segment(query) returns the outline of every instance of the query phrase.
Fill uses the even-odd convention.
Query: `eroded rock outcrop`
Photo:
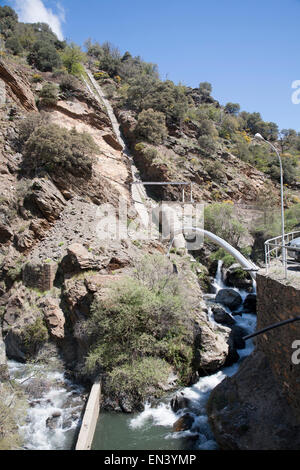
[[[27,79],[24,74],[15,67],[11,66],[0,58],[0,75],[2,79],[6,84],[8,88],[8,92],[12,97],[15,100],[19,103],[28,111],[35,111],[37,110],[34,96],[31,90],[30,85]]]
[[[53,183],[50,179],[41,178],[34,179],[29,191],[26,196],[24,202],[25,207],[29,207],[33,212],[33,214],[39,213],[37,215],[43,216],[47,221],[52,222],[57,219],[64,208],[66,201],[61,193]]]
[[[45,320],[51,336],[55,340],[59,340],[63,339],[65,335],[64,331],[65,319],[64,314],[59,305],[59,300],[48,297],[43,300],[40,304],[43,310]]]

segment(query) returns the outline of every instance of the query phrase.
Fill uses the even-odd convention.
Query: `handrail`
[[[279,258],[279,249],[281,249],[285,252],[285,256],[283,256],[283,263],[285,274],[285,278],[287,278],[287,253],[289,249],[295,251],[300,251],[300,249],[296,248],[290,248],[286,245],[295,238],[295,235],[300,235],[300,231],[294,231],[284,234],[284,243],[282,243],[282,235],[267,240],[264,245],[265,245],[265,255],[266,273],[268,274],[271,262],[271,258],[275,253],[275,258]]]

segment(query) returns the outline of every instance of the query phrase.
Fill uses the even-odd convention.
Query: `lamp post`
[[[264,139],[262,135],[256,132],[255,137],[257,140],[261,140],[269,144],[270,147],[274,150],[277,155],[280,165],[280,174],[281,196],[281,217],[282,239],[282,261],[284,265],[285,269],[285,277],[287,277],[287,266],[286,261],[285,240],[285,235],[284,214],[284,209],[283,188],[283,172],[282,161],[278,151],[275,147],[275,146],[265,139]]]

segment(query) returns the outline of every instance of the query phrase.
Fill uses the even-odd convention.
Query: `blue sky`
[[[142,56],[144,60],[157,63],[163,79],[167,77],[177,83],[180,81],[195,88],[202,81],[212,82],[214,97],[224,104],[230,101],[240,103],[242,109],[250,112],[259,111],[265,120],[276,122],[280,128],[294,128],[300,132],[300,106],[292,103],[292,82],[300,79],[299,35],[300,15],[300,0],[239,0],[212,0],[208,1],[196,0],[154,0],[148,1],[136,0],[25,0],[7,0],[0,3],[18,7],[22,15],[26,15],[27,21],[35,20],[37,15],[42,14],[67,39],[82,44],[89,37],[100,42],[108,40],[120,48],[121,52],[128,50],[133,54]],[[43,13],[38,12],[44,7]]]

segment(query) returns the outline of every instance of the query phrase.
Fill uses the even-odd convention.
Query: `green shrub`
[[[39,113],[30,113],[23,119],[19,122],[18,129],[19,133],[18,134],[18,141],[21,146],[23,146],[29,138],[34,131],[41,126],[47,124],[48,120],[45,114]]]
[[[205,167],[206,170],[211,178],[216,181],[219,182],[223,181],[225,176],[224,169],[222,163],[218,160],[214,161],[212,161],[208,163]]]
[[[135,360],[130,364],[126,364],[122,366],[114,368],[108,375],[108,393],[110,390],[112,394],[138,395],[140,399],[144,401],[155,390],[157,398],[163,391],[158,387],[162,384],[166,383],[171,371],[171,367],[165,360],[152,357],[146,357],[141,359]]]
[[[50,172],[55,171],[60,168],[70,172],[77,176],[81,174],[88,178],[91,176],[92,168],[92,154],[99,150],[92,137],[86,133],[78,133],[74,128],[70,131],[53,124],[39,126],[31,135],[25,144],[24,153],[24,160],[28,168],[33,169],[40,167]]]
[[[55,68],[61,67],[61,62],[60,57],[53,43],[42,40],[39,40],[34,43],[30,52],[28,55],[27,60],[29,64],[35,66],[38,70],[46,72],[51,71]]]
[[[209,156],[214,155],[217,149],[217,143],[211,135],[203,135],[198,138],[198,142],[200,149],[200,150],[204,155]]]
[[[9,37],[5,43],[6,50],[7,48],[13,55],[17,55],[21,53],[23,49],[21,44],[18,38],[16,37]]]
[[[62,54],[62,61],[68,73],[74,75],[81,76],[84,71],[84,68],[82,64],[83,63],[85,59],[85,55],[82,51],[80,47],[73,43],[69,46],[67,46]]]
[[[235,247],[238,247],[241,237],[245,232],[245,227],[240,223],[238,219],[234,213],[234,209],[230,204],[224,203],[213,203],[205,207],[204,213],[204,217],[205,229],[219,236]]]
[[[129,87],[127,91],[127,104],[130,108],[140,112],[145,109],[152,109],[164,113],[166,117],[166,121],[169,123],[175,122],[179,123],[184,117],[188,108],[188,100],[185,93],[185,87],[178,85],[177,87],[172,81],[168,80],[163,82],[151,75],[142,74],[129,80]]]
[[[47,329],[41,316],[39,316],[34,323],[25,326],[23,330],[21,335],[23,340],[26,347],[28,357],[31,357],[36,354],[42,345],[47,342],[49,337]]]
[[[56,105],[56,104],[58,100],[58,90],[56,85],[52,83],[46,83],[43,87],[39,94],[40,98],[42,104],[49,105]]]
[[[240,109],[240,105],[237,103],[228,102],[225,106],[225,112],[229,114],[236,115],[239,113]]]
[[[160,112],[154,110],[150,108],[141,112],[138,116],[137,126],[135,130],[137,137],[145,140],[151,143],[156,144],[160,144],[167,135],[166,120],[164,114]]]
[[[81,84],[79,80],[74,76],[69,74],[64,74],[60,79],[60,88],[62,92],[72,92],[80,89],[81,88]]]
[[[212,90],[212,85],[208,82],[201,82],[199,85],[199,90],[201,94],[205,96],[209,96],[211,94]]]
[[[235,258],[222,248],[219,248],[219,249],[211,254],[209,258],[211,262],[212,261],[223,261],[223,263],[224,267],[228,267],[235,263],[236,262]]]
[[[185,377],[189,373],[193,354],[192,341],[191,301],[184,291],[184,282],[174,275],[172,265],[162,256],[147,256],[137,263],[134,278],[127,278],[117,281],[110,287],[108,295],[95,301],[92,306],[92,314],[88,327],[91,337],[92,345],[86,361],[87,370],[91,373],[105,372],[111,380],[111,385],[116,393],[118,386],[118,380],[121,376],[129,388],[134,384],[142,387],[139,391],[142,395],[145,382],[154,383],[167,374],[168,368],[166,362],[172,365]],[[150,370],[144,370],[146,363]]]
[[[148,162],[151,163],[158,159],[159,157],[159,153],[156,148],[149,146],[148,146],[144,148],[142,152]]]

